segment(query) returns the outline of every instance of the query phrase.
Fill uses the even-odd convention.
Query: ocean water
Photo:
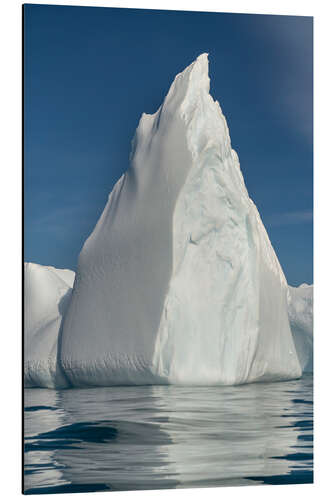
[[[191,387],[155,386],[100,388],[66,390],[26,389],[24,415],[25,438],[24,443],[24,481],[25,493],[48,493],[220,486],[258,484],[308,483],[313,481],[313,377],[308,375],[299,380],[289,382],[252,384],[234,387]]]

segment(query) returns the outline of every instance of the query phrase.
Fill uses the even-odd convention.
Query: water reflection
[[[306,482],[311,480],[312,462],[312,377],[307,377],[297,381],[269,384],[253,384],[235,387],[190,387],[156,386],[82,389],[55,391],[36,389],[25,390],[26,465],[25,487],[28,492],[93,491],[104,489],[116,490],[214,486],[232,484],[251,484],[261,482]]]

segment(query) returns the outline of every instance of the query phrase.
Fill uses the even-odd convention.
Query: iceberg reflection
[[[80,389],[60,391],[28,389],[25,394],[26,451],[25,456],[25,488],[27,492],[94,491],[101,489],[121,490],[252,484],[264,482],[309,482],[312,477],[312,376],[291,382],[251,384],[233,387],[197,387],[151,386]]]

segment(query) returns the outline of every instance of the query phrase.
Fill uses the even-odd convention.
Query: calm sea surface
[[[25,493],[48,493],[217,486],[228,485],[306,483],[313,481],[313,389],[312,376],[306,376],[300,380],[289,382],[252,384],[234,387],[196,387],[150,386],[80,389],[59,391],[40,389],[25,389]]]

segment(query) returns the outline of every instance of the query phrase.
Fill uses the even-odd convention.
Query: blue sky
[[[203,52],[209,52],[211,85],[211,93],[220,103],[228,122],[233,147],[238,153],[248,191],[258,208],[289,283],[294,285],[313,282],[313,232],[312,219],[313,197],[312,92],[312,18],[302,17],[181,12],[126,9],[27,5],[25,9],[25,82],[25,174],[24,179],[25,201],[25,260],[58,267],[76,268],[77,256],[85,240],[92,230],[116,181],[127,168],[131,141],[142,112],[153,113],[158,108],[174,77]]]

